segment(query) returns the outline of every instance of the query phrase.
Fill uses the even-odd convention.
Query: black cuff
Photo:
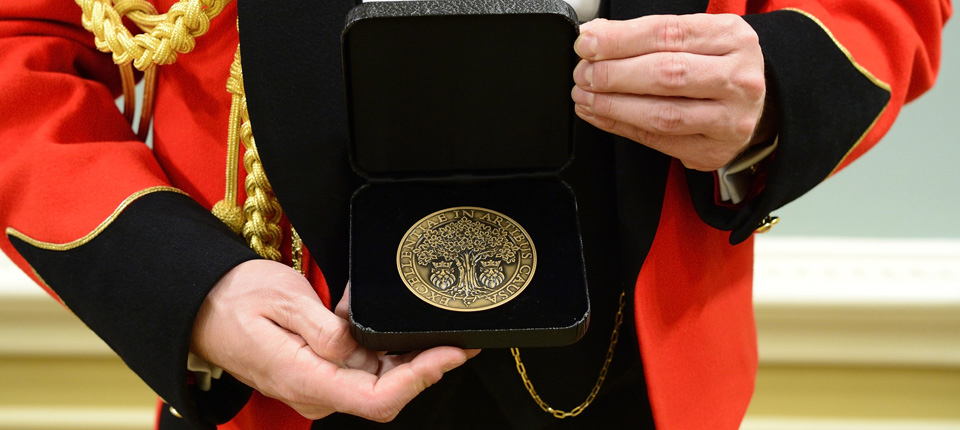
[[[252,391],[228,376],[214,382],[211,392],[202,392],[187,384],[187,358],[192,327],[199,308],[209,291],[222,275],[240,263],[258,257],[245,243],[216,218],[187,196],[171,192],[153,192],[134,200],[98,234],[78,245],[51,245],[15,236],[8,236],[17,250],[72,311],[107,343],[149,386],[170,404],[189,422],[199,428],[214,428],[213,424],[227,421],[241,409]]]
[[[743,17],[758,34],[767,70],[768,90],[779,97],[780,117],[779,144],[767,167],[763,192],[741,208],[733,209],[716,206],[713,173],[688,171],[688,180],[695,208],[702,219],[715,228],[731,231],[730,242],[734,244],[744,241],[761,225],[771,212],[798,198],[828,177],[872,127],[891,99],[889,87],[863,71],[817,20],[801,11],[785,10]]]

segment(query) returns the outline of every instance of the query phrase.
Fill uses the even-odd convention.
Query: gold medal
[[[435,212],[421,219],[408,230],[401,241],[397,253],[397,268],[404,283],[417,297],[434,306],[448,310],[465,312],[485,310],[502,305],[520,294],[530,282],[536,269],[536,250],[528,233],[512,219],[498,212],[478,207],[454,207]]]

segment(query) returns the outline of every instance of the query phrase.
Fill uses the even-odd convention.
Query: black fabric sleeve
[[[153,192],[145,195],[132,202],[101,232],[86,243],[67,249],[59,249],[8,235],[15,248],[73,312],[96,333],[159,395],[197,428],[208,429],[233,417],[247,401],[252,390],[225,373],[223,378],[214,381],[210,391],[203,392],[188,383],[186,363],[193,324],[200,306],[209,291],[222,275],[240,263],[259,257],[244,242],[201,206],[187,196],[172,192]]]
[[[792,11],[777,11],[743,17],[758,33],[767,71],[768,91],[776,95],[780,110],[779,144],[775,152],[765,164],[766,172],[764,188],[760,194],[741,207],[733,209],[715,205],[713,172],[688,171],[688,180],[695,208],[704,221],[715,228],[731,231],[730,242],[736,244],[746,240],[769,216],[771,212],[798,198],[828,177],[880,116],[890,100],[890,92],[864,75],[819,24],[805,15]]]

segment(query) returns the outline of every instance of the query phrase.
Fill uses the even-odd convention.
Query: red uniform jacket
[[[32,0],[0,3],[0,225],[4,230],[0,247],[14,262],[96,331],[145,381],[188,420],[201,427],[234,420],[224,428],[308,428],[311,423],[277,402],[255,393],[237,415],[249,393],[229,377],[208,393],[189,385],[185,363],[193,320],[204,296],[224,272],[256,255],[207,211],[222,195],[230,96],[224,88],[238,40],[235,2],[214,20],[193,51],[159,70],[153,150],[136,139],[120,112],[113,108],[119,89],[117,70],[109,56],[94,49],[92,35],[80,26],[80,9],[70,1]],[[744,14],[760,36],[768,71],[769,90],[779,97],[781,112],[780,147],[768,163],[763,192],[741,208],[716,205],[712,177],[686,171],[675,161],[669,169],[656,236],[633,289],[633,316],[653,418],[660,429],[737,429],[751,396],[757,360],[751,297],[753,253],[751,233],[769,213],[797,197],[862,155],[889,129],[902,106],[932,86],[938,69],[941,28],[951,12],[950,0],[819,1],[807,0],[712,0],[706,12]],[[317,266],[306,270],[319,295],[330,305],[331,295]],[[158,11],[168,10],[172,0],[156,1]]]

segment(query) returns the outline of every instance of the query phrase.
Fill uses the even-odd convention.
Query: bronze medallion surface
[[[404,283],[417,297],[434,306],[447,310],[465,312],[486,310],[502,305],[520,294],[530,282],[536,269],[536,250],[529,234],[514,220],[496,211],[477,207],[454,207],[435,212],[423,218],[412,226],[403,237],[397,251],[397,268]]]

